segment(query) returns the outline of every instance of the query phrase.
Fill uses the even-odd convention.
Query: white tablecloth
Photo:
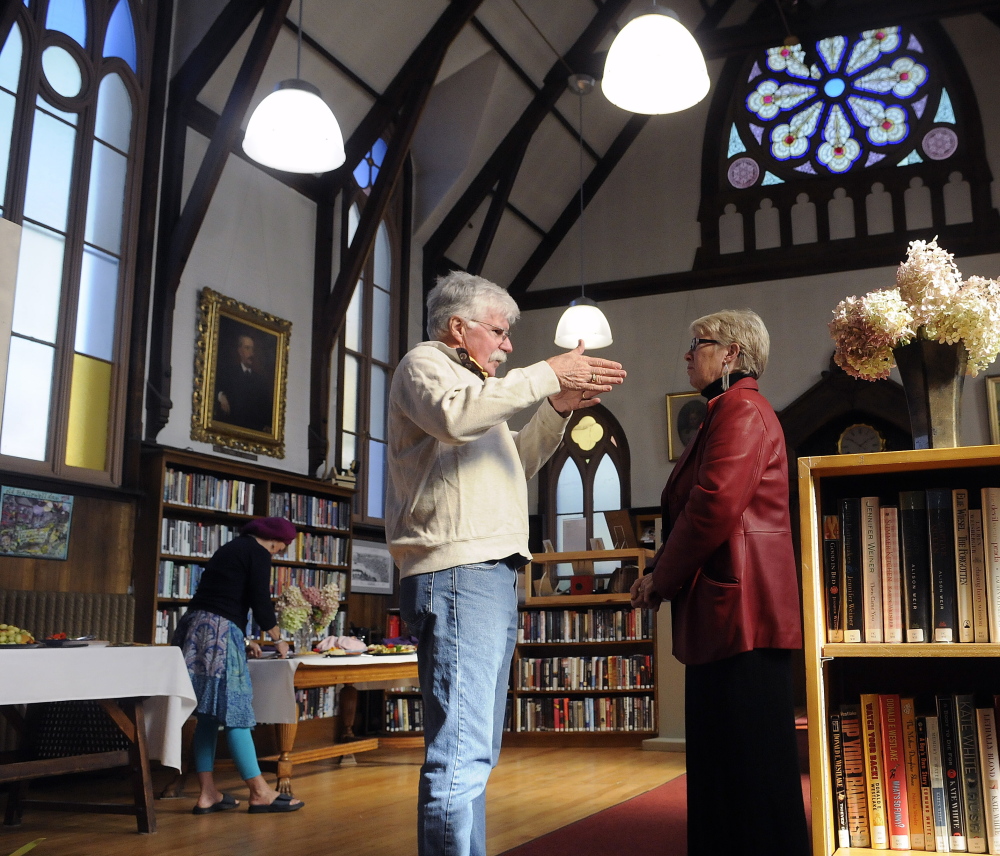
[[[310,656],[287,659],[261,659],[249,661],[251,679],[253,686],[253,708],[255,717],[259,723],[293,723],[297,721],[294,684],[294,673],[297,668],[355,666],[361,663],[367,664],[416,663],[416,654],[378,656],[363,655],[348,657],[332,657]],[[354,682],[354,686],[359,690],[382,689],[415,684],[415,680],[394,679],[382,681]]]
[[[0,705],[19,705],[41,702],[145,697],[144,710],[149,757],[175,769],[181,769],[181,728],[196,706],[195,694],[179,648],[165,646],[126,648],[53,648],[0,650]]]

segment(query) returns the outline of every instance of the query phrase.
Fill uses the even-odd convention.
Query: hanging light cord
[[[579,198],[580,214],[579,219],[580,275],[581,297],[585,296],[584,289],[584,248],[585,244],[584,237],[584,176],[583,127],[583,100],[584,92],[578,93],[579,103],[579,175],[580,185]]]
[[[575,71],[568,65],[563,57],[559,52],[546,37],[530,17],[517,0],[511,0],[512,2],[522,15],[550,49],[571,75]]]

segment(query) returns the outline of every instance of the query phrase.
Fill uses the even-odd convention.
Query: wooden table
[[[18,761],[0,765],[0,783],[14,783],[8,799],[4,825],[19,825],[25,808],[110,813],[135,815],[139,833],[155,833],[156,824],[149,764],[151,757],[179,770],[181,763],[181,727],[197,704],[180,649],[168,647],[86,648],[49,648],[0,651],[0,711],[23,737],[30,736],[32,717],[39,709],[33,706],[50,702],[92,700],[97,702],[127,739],[128,749],[62,757]],[[132,773],[133,803],[127,804],[53,802],[27,799],[27,781],[48,776],[118,767],[129,767]]]
[[[259,759],[262,768],[277,774],[279,792],[291,794],[291,772],[294,764],[345,756],[378,748],[378,738],[354,739],[350,726],[353,721],[357,695],[357,684],[383,684],[418,678],[416,654],[386,656],[330,657],[309,656],[287,660],[267,659],[250,661],[250,675],[254,689],[254,711],[258,722],[275,724],[279,753]],[[294,694],[295,690],[343,685],[340,701],[341,721],[347,723],[343,742],[327,744],[295,752],[293,748],[299,726]]]

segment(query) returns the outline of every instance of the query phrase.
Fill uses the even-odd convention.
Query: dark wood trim
[[[380,97],[379,93],[343,62],[333,55],[319,42],[303,30],[302,35],[302,42],[309,47],[327,62],[373,99],[376,100]],[[300,29],[297,22],[286,20],[285,25],[297,38]]]
[[[468,272],[478,275],[481,273],[503,215],[508,203],[510,194],[517,177],[526,149],[522,147],[506,165],[492,194],[492,198],[468,264]]]
[[[319,327],[322,311],[328,296],[333,275],[333,259],[335,210],[333,201],[317,202],[314,250],[314,265],[310,381],[310,419],[308,429],[308,451],[309,473],[316,474],[323,461],[330,467],[329,452],[329,409],[331,378],[330,353],[322,348],[324,338]]]

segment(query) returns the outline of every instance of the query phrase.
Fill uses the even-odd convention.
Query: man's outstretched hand
[[[585,348],[584,341],[582,339],[574,350],[547,359],[548,363],[556,374],[561,387],[561,392],[549,397],[550,402],[557,412],[564,413],[592,406],[601,402],[598,393],[609,392],[614,386],[622,383],[627,374],[620,364],[614,361],[584,355]]]

